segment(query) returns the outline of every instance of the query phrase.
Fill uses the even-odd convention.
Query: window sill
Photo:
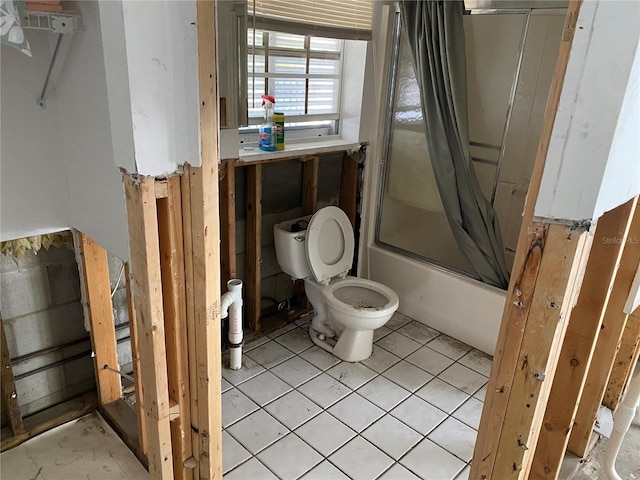
[[[339,151],[348,151],[359,150],[361,144],[338,138],[324,140],[290,143],[286,144],[285,150],[270,152],[263,151],[256,147],[241,148],[239,152],[239,161],[246,163],[255,162],[266,160],[272,160],[290,157],[320,154],[329,153]]]

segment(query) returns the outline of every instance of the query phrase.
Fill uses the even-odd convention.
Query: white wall
[[[47,107],[44,111],[36,103],[43,85],[51,54],[49,41],[56,38],[45,32],[30,31],[29,36],[33,57],[29,58],[14,48],[2,45],[1,50],[1,119],[0,186],[1,190],[0,213],[0,240],[8,240],[66,229],[70,226],[68,211],[68,195],[65,175],[60,158],[61,139],[57,128],[58,114],[58,101],[54,94],[47,99]]]
[[[102,31],[106,64],[111,121],[119,124],[114,133],[113,145],[130,145],[133,137],[135,168],[136,173],[159,176],[174,172],[185,161],[198,166],[200,162],[199,143],[199,109],[197,55],[196,6],[194,0],[176,1],[118,1],[112,2],[100,2],[101,15],[111,28]],[[117,155],[115,163],[133,172],[131,158],[125,150],[121,159]]]
[[[535,216],[570,221],[597,218],[599,212],[615,207],[622,197],[618,195],[609,196],[606,192],[612,189],[620,189],[620,185],[607,185],[601,195],[601,187],[616,130],[640,36],[640,3],[628,1],[603,1],[582,2],[558,110],[554,125],[540,190],[535,209]],[[637,173],[637,169],[627,169],[638,159],[617,154],[612,160],[620,166],[616,179]],[[634,179],[633,183],[623,182],[633,188],[627,194],[634,195],[640,193],[639,182]],[[621,130],[619,140],[623,141],[627,134]]]
[[[59,115],[59,136],[61,140],[61,159],[66,172],[70,200],[69,211],[71,225],[85,233],[111,253],[123,259],[128,259],[128,240],[126,212],[122,176],[114,160],[105,69],[102,53],[102,36],[97,2],[78,2],[84,30],[65,39],[66,48],[61,54],[61,69],[55,81]]]

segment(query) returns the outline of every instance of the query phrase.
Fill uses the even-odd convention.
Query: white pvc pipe
[[[235,370],[242,368],[242,344],[243,340],[242,317],[242,281],[238,279],[232,279],[227,282],[228,292],[222,295],[221,300],[221,317],[225,318],[229,315],[229,322],[228,339],[230,346],[230,369]]]
[[[612,433],[607,443],[607,448],[605,452],[604,463],[605,472],[610,480],[622,480],[615,468],[615,462],[623,440],[633,420],[640,401],[640,374],[638,374],[632,380],[625,395],[623,400],[616,413]]]

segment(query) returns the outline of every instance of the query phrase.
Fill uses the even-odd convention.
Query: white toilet
[[[283,271],[295,279],[304,279],[306,295],[314,310],[314,315],[309,332],[314,343],[345,361],[357,362],[368,358],[372,352],[374,330],[384,325],[398,308],[399,302],[397,294],[384,285],[369,280],[346,276],[353,262],[354,246],[354,236],[350,221],[342,210],[332,205],[321,209],[313,215],[282,222],[274,226],[274,237],[277,260]]]

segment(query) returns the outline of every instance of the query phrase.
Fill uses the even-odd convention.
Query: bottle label
[[[259,129],[259,149],[266,151],[276,151],[276,146],[274,140],[273,127],[271,126],[261,126]]]

